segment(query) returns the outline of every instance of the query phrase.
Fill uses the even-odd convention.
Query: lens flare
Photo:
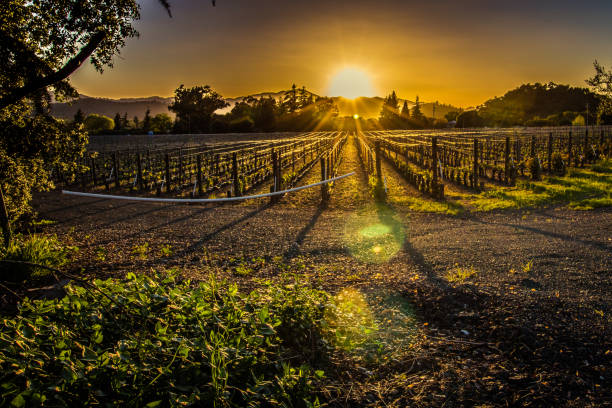
[[[361,261],[368,263],[383,263],[388,261],[400,251],[403,245],[405,238],[404,227],[390,208],[385,206],[379,206],[374,210],[367,210],[353,214],[348,219],[345,225],[344,238],[346,246],[352,256]]]

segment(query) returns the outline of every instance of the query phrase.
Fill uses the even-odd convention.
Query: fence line
[[[136,197],[132,196],[125,196],[90,193],[62,190],[62,194],[69,195],[95,198],[112,199],[132,201],[157,202],[174,203],[212,203],[236,201],[274,196],[294,192],[328,183],[354,175],[356,172],[351,172],[343,175],[307,185],[280,191],[248,196],[233,197],[210,199],[189,199],[167,198]]]

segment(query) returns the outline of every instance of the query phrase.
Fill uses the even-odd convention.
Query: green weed
[[[445,277],[449,283],[464,283],[468,279],[478,273],[474,267],[456,267],[446,272]]]
[[[65,246],[59,241],[55,235],[45,235],[35,234],[26,236],[20,235],[16,236],[9,247],[0,251],[0,260],[15,261],[34,263],[54,268],[58,268],[67,263],[71,254],[78,251],[77,247]],[[45,269],[22,264],[0,263],[0,280],[15,282],[21,282],[32,278],[36,278],[48,275],[50,272]]]

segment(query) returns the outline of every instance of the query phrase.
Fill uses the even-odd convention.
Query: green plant
[[[172,256],[173,252],[171,245],[168,244],[163,246],[160,249],[160,255],[163,257],[168,257]]]
[[[385,201],[387,194],[384,184],[381,179],[374,175],[370,175],[369,180],[369,191],[371,196],[375,198],[376,201],[381,202]]]
[[[566,174],[566,165],[560,153],[557,152],[552,155],[552,169],[553,173],[557,175],[562,176]]]
[[[55,235],[48,235],[35,234],[26,236],[19,235],[15,237],[8,248],[1,250],[0,255],[0,260],[19,262],[25,262],[38,264],[53,268],[57,268],[67,263],[70,255],[77,250],[75,247],[65,246],[59,241]],[[49,274],[49,270],[31,265],[7,262],[5,263],[0,262],[0,280],[14,282],[22,282],[31,278],[41,277]]]
[[[40,301],[24,300],[16,316],[4,319],[0,327],[0,405],[27,406],[37,405],[62,406],[116,405],[129,407],[180,406],[273,406],[310,407],[319,406],[315,391],[325,373],[310,368],[307,357],[321,358],[326,348],[315,347],[327,295],[296,282],[267,286],[249,295],[240,295],[236,286],[210,279],[195,285],[188,281],[179,281],[175,275],[155,274],[149,277],[129,273],[126,280],[94,280],[91,290],[71,284],[66,287],[67,295],[62,299]]]
[[[103,247],[97,247],[95,251],[96,260],[103,262],[106,260],[106,249]]]
[[[532,181],[533,180],[541,180],[542,172],[542,168],[540,160],[537,156],[528,160],[525,166],[529,169]]]
[[[140,245],[135,245],[132,249],[132,254],[138,258],[136,259],[145,260],[146,261],[149,248],[149,244],[150,243],[146,242]]]
[[[469,278],[477,274],[477,272],[474,267],[460,267],[456,266],[456,267],[448,271],[445,276],[448,281],[452,283],[463,283]]]

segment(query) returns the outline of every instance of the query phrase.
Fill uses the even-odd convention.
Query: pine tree
[[[114,123],[115,125],[114,130],[116,130],[117,131],[122,129],[122,121],[121,117],[119,113],[116,113],[115,117],[114,118]]]
[[[411,118],[414,120],[421,121],[425,118],[423,114],[420,109],[420,104],[418,94],[415,101],[415,105],[412,110]]]
[[[284,96],[283,101],[287,111],[290,113],[292,113],[296,111],[298,107],[297,88],[295,84],[293,84],[291,90],[286,92]]]
[[[409,118],[410,116],[410,110],[408,106],[407,102],[405,99],[401,112],[401,116],[404,118]]]
[[[128,127],[128,123],[127,112],[125,112],[121,120],[121,128],[123,129],[127,129]]]
[[[84,119],[84,115],[81,109],[79,108],[75,114],[74,117],[74,123],[77,124],[83,123],[85,118]]]
[[[147,108],[146,113],[145,111],[145,116],[142,123],[142,127],[145,133],[151,130],[151,122],[150,109]]]
[[[140,128],[140,124],[139,119],[137,116],[134,116],[133,121],[134,125],[134,129],[138,129]]]

